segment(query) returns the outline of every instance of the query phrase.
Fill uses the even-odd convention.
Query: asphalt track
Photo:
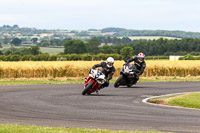
[[[135,86],[131,88],[124,87],[114,88],[112,83],[109,87],[102,90],[99,95],[82,96],[81,93],[83,88],[83,84],[68,84],[46,85],[22,85],[0,86],[0,124],[14,124],[31,125],[44,126],[59,127],[82,128],[94,128],[118,130],[147,131],[162,131],[185,132],[194,132],[192,133],[200,132],[200,110],[175,108],[156,106],[143,103],[142,100],[149,97],[173,93],[188,92],[200,91],[200,82],[165,82],[161,83],[139,83]]]

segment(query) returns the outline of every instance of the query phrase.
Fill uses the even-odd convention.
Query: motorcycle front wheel
[[[94,83],[95,82],[90,81],[83,91],[82,90],[82,95],[85,95],[91,88],[92,90],[92,87]]]
[[[123,74],[122,76],[121,74],[114,84],[115,89],[116,88],[120,86],[120,83],[123,78]]]

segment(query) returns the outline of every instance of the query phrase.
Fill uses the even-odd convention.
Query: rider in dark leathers
[[[103,67],[99,69],[103,72],[101,73],[104,73],[105,74],[106,80],[104,84],[102,84],[100,88],[99,89],[99,90],[105,88],[103,87],[108,87],[109,85],[109,80],[111,80],[113,75],[115,72],[115,67],[113,66],[114,62],[114,59],[112,57],[108,57],[106,62],[101,62],[100,64],[96,64],[91,68],[94,69],[98,67]],[[90,71],[91,73],[91,70]]]
[[[137,73],[135,79],[135,83],[133,84],[136,84],[139,79],[139,75],[140,77],[141,73],[142,75],[145,70],[146,64],[144,60],[145,55],[143,53],[139,53],[137,56],[133,56],[133,57],[127,60],[126,61],[127,64],[133,61],[134,61],[135,67],[136,65]]]

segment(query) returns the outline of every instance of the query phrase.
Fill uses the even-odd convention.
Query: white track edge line
[[[148,104],[156,106],[168,107],[172,108],[187,109],[194,110],[198,110],[199,112],[200,109],[185,107],[173,106],[161,104],[157,104],[149,102],[148,101],[148,100],[156,98],[164,97],[177,95],[189,93],[196,93],[194,92],[183,92],[181,93],[175,93],[163,95],[158,96],[154,96],[143,99],[142,102]],[[195,91],[198,92],[200,91]]]

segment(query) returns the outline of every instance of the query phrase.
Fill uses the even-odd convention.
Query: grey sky
[[[196,0],[5,0],[0,2],[0,26],[7,24],[10,25],[18,24],[21,27],[33,27],[41,29],[59,29],[80,30],[84,30],[92,28],[99,29],[110,27],[117,27],[129,29],[148,30],[180,30],[189,31],[200,32],[200,19],[199,15],[200,11],[200,1]]]

